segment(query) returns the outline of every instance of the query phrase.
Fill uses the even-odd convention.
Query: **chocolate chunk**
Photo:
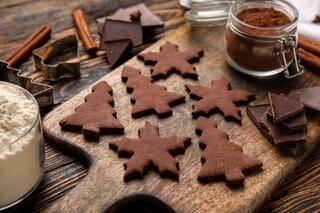
[[[286,143],[290,142],[291,143],[300,142],[304,142],[305,140],[305,129],[302,129],[298,131],[290,133],[288,132],[283,128],[279,125],[275,124],[269,119],[267,114],[271,107],[267,109],[267,110],[261,118],[259,122],[262,127],[265,128],[273,139],[273,143],[276,145],[280,143]]]
[[[104,23],[103,32],[101,36],[100,47],[100,49],[103,49],[105,42],[108,42],[122,40],[129,40],[131,41],[133,46],[138,46],[142,44],[143,42],[143,38],[142,29],[140,24],[135,22],[127,22],[123,21],[113,20],[106,19]]]
[[[128,52],[131,46],[131,41],[129,40],[116,40],[118,41],[104,42],[103,47],[103,49],[105,49],[107,53],[107,57],[110,65],[113,66],[117,63],[120,58],[127,52]]]
[[[298,130],[305,129],[306,129],[307,125],[307,121],[305,113],[305,111],[303,111],[298,114],[292,117],[291,117],[279,122],[279,126],[280,125],[284,128],[289,132],[294,132]],[[273,120],[272,114],[271,113],[271,109],[269,109],[268,112],[268,117]]]
[[[132,20],[131,19],[130,15],[136,11],[140,11],[141,13],[140,22],[142,27],[145,28],[157,28],[162,27],[164,26],[164,22],[147,7],[146,6],[144,3],[136,5],[126,8],[117,10],[113,15],[96,19],[99,25],[103,25],[103,22],[104,24],[106,18],[116,20],[120,20],[129,22]],[[101,28],[103,27],[98,27]]]
[[[247,113],[249,117],[259,130],[262,134],[270,143],[274,144],[274,140],[270,133],[269,134],[268,130],[262,127],[259,122],[262,118],[267,112],[270,107],[270,105],[266,104],[262,105],[254,106],[248,106],[247,109]],[[300,142],[291,142],[287,143],[280,143],[276,146],[278,147],[285,152],[291,155],[296,156],[300,154],[303,150],[304,144],[306,143]]]
[[[291,92],[287,97],[283,94],[277,95],[269,92],[268,94],[270,103],[272,116],[273,118],[273,122],[276,123],[290,117],[292,117],[296,114],[304,110],[304,107],[301,102],[300,97],[300,92]]]
[[[320,112],[320,86],[316,87],[314,87],[298,89],[293,91],[294,92],[298,91],[299,92],[301,93],[301,100],[302,104],[306,107]]]

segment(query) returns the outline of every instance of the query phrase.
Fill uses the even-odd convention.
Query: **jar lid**
[[[190,9],[190,1],[188,0],[179,0],[179,4],[183,7],[189,9]]]
[[[187,20],[187,23],[193,26],[208,26],[213,25],[226,24],[228,19],[229,13],[231,7],[235,2],[235,0],[180,0],[180,4],[185,5],[190,5],[190,10],[185,13],[185,16]],[[189,1],[189,3],[185,2]]]

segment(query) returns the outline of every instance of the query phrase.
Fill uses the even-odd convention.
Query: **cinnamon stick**
[[[86,50],[89,54],[94,54],[97,50],[97,46],[93,39],[91,34],[86,20],[83,11],[80,9],[76,9],[78,10],[74,10],[72,13],[73,20],[78,32],[84,46]]]
[[[51,29],[47,26],[42,26],[35,31],[13,52],[6,58],[7,63],[12,67],[16,68],[21,65],[21,63],[25,61],[29,57],[31,56],[33,50],[43,44],[49,37],[51,33]]]
[[[310,52],[318,56],[320,56],[320,44],[317,43],[305,38],[300,36],[298,40],[298,46],[309,52]]]
[[[311,66],[318,71],[320,71],[320,57],[317,56],[309,52],[302,48],[299,48],[298,51],[299,51],[299,55],[304,63],[306,63],[306,64]]]

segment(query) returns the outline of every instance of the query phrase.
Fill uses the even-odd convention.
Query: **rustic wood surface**
[[[94,23],[94,17],[98,17],[108,14],[103,8],[106,1],[74,1],[69,5],[62,9],[60,3],[63,1],[46,1],[44,4],[39,1],[26,1],[16,1],[0,2],[0,13],[3,18],[0,22],[3,29],[0,33],[0,57],[2,58],[12,50],[25,37],[38,25],[49,22],[53,25],[54,29],[53,38],[58,38],[75,32],[72,23],[70,13],[71,9],[82,5],[90,19],[90,29],[95,32],[94,36],[98,42],[98,36],[96,32],[96,26]],[[83,177],[87,175],[87,165],[77,157],[71,157],[62,151],[47,145],[46,150],[47,157],[46,162],[46,172],[45,177],[41,184],[38,188],[32,195],[19,205],[9,210],[12,211],[26,210],[33,211],[45,209],[49,205],[57,202],[65,198],[64,194],[69,195],[68,191],[79,183]],[[292,211],[310,211],[319,209],[320,195],[320,175],[319,166],[320,152],[316,150],[289,179],[271,199],[271,202],[263,209],[266,211],[281,211],[285,212]],[[98,57],[91,59],[81,50],[82,70],[82,78],[74,81],[64,81],[55,86],[55,95],[58,102],[67,99],[104,75],[111,70],[105,62],[103,52],[98,54]],[[163,19],[167,20],[165,30],[159,30],[155,38],[150,39],[150,43],[156,39],[163,36],[163,32],[180,25],[184,21],[181,10],[174,1],[167,2],[166,0],[145,1],[156,12],[161,15]],[[100,142],[100,144],[105,144],[105,152],[115,159],[117,167],[119,171],[119,179],[123,174],[122,164],[125,159],[117,159],[116,154],[107,148],[107,143]],[[310,84],[315,85],[320,77],[308,73],[308,78],[288,85],[287,89],[296,83],[300,85],[305,81],[309,81]],[[31,60],[23,64],[22,68],[27,74],[32,73],[33,69]],[[193,139],[193,145],[188,150],[186,154],[190,155],[193,149],[197,149],[197,139]],[[185,108],[190,108],[190,103],[175,108],[173,111],[178,113]],[[146,180],[152,178],[157,181],[161,180],[157,175],[152,172],[148,176]],[[187,164],[185,157],[178,157],[182,167]],[[207,57],[202,60],[209,61],[207,66],[211,66],[218,57],[211,60]],[[231,134],[234,130],[228,131],[234,124],[228,122],[225,130]],[[219,120],[220,125],[225,123],[220,116],[211,116]],[[37,19],[34,22],[34,18],[42,14],[48,19]],[[217,183],[210,187],[224,187],[224,183]],[[147,73],[148,68],[139,63],[137,67],[141,67]],[[241,140],[237,142],[243,145],[246,153],[246,144]],[[199,165],[198,160],[193,162],[198,170]],[[230,138],[236,140],[238,136],[242,139],[243,136],[237,135]],[[256,178],[253,176],[248,179],[247,187],[251,183],[250,179]],[[145,46],[133,51],[135,53],[145,48]],[[132,130],[131,134],[135,135],[137,127]],[[150,116],[151,120],[157,120],[152,116]],[[19,22],[24,18],[23,25]],[[234,86],[240,86],[236,81]],[[62,10],[57,11],[58,6]],[[169,82],[175,81],[169,78]],[[42,80],[39,75],[38,81]],[[200,62],[198,69],[202,66]],[[291,173],[288,170],[284,173]],[[107,7],[112,10],[112,6]],[[185,93],[182,89],[180,93]],[[169,179],[164,181],[171,182]],[[131,105],[128,105],[128,111]],[[256,152],[254,156],[259,155]],[[38,76],[35,72],[34,76]],[[173,75],[172,79],[176,79]],[[126,94],[126,98],[130,97]],[[235,129],[239,128],[235,125]],[[167,132],[163,129],[163,133]],[[179,172],[183,173],[183,169]],[[141,123],[143,119],[138,122]]]

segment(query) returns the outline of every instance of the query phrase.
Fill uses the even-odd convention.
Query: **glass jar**
[[[297,51],[297,30],[298,10],[290,3],[283,0],[246,0],[237,2],[231,7],[225,34],[225,43],[226,47],[225,52],[225,58],[229,65],[239,72],[252,76],[259,77],[264,77],[273,76],[283,72],[287,78],[294,77],[303,73],[304,69],[299,63],[299,59]],[[242,11],[250,8],[272,8],[283,13],[289,17],[290,23],[281,26],[273,27],[259,27],[247,24],[238,19],[237,15]],[[290,69],[288,67],[293,64]]]
[[[213,26],[227,23],[230,7],[234,4],[235,0],[181,0],[180,3],[181,5],[190,9],[190,10],[185,13],[185,16],[188,24],[194,26]]]
[[[6,107],[7,111],[11,111],[11,108],[16,108],[17,99],[14,103],[10,98],[5,98],[5,93],[9,91],[3,88],[9,89],[24,98],[21,102],[26,105],[34,105],[26,116],[33,116],[27,118],[29,124],[20,128],[16,127],[10,133],[14,138],[3,135],[10,130],[6,123],[0,123],[0,211],[12,206],[26,198],[38,185],[43,177],[44,171],[45,151],[41,120],[38,105],[34,97],[26,90],[16,85],[0,81],[0,104],[5,103],[11,104]],[[17,120],[12,122],[11,127],[15,126],[15,122],[20,122]],[[8,119],[6,118],[0,117],[2,119]]]

